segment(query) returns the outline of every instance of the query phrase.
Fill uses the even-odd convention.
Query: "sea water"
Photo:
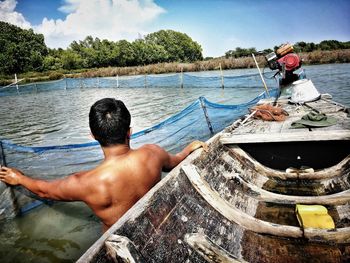
[[[160,87],[98,88],[60,89],[42,92],[28,93],[4,97],[0,97],[0,138],[9,140],[20,145],[34,146],[72,144],[88,142],[92,140],[89,134],[88,119],[88,114],[90,107],[96,100],[106,97],[113,97],[123,100],[130,111],[132,116],[132,127],[135,132],[151,126],[180,111],[202,95],[212,102],[227,104],[238,104],[246,102],[254,98],[263,91],[262,85],[248,79],[240,81],[238,85],[224,88],[208,86],[179,88],[178,83],[172,87]],[[85,204],[79,202],[65,203],[57,202],[51,205],[43,205],[14,219],[0,222],[0,262],[71,262],[77,260],[89,246],[93,244],[101,234],[101,226],[99,221]],[[320,92],[332,94],[335,101],[350,106],[350,81],[348,77],[350,70],[350,64],[333,64],[331,65],[309,66],[305,67],[307,77],[311,79]],[[236,70],[224,71],[224,75],[238,75],[256,73],[254,69],[248,70]],[[221,74],[214,71],[191,73],[195,76],[207,78]],[[267,85],[274,85],[270,81]]]

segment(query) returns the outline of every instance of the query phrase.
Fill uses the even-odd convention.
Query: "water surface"
[[[130,111],[132,116],[132,127],[135,132],[151,126],[178,112],[202,95],[212,102],[227,104],[239,104],[251,100],[263,91],[262,85],[256,85],[257,80],[244,82],[242,79],[237,86],[221,88],[211,86],[179,88],[178,83],[173,87],[139,88],[97,88],[61,89],[49,91],[0,97],[0,138],[9,140],[21,145],[58,145],[88,142],[92,140],[89,134],[88,119],[88,114],[90,107],[96,100],[106,97],[113,97],[123,100]],[[101,228],[97,218],[85,204],[77,203],[55,203],[51,205],[44,205],[13,220],[0,222],[0,262],[73,262],[101,235]],[[334,100],[350,106],[350,82],[348,76],[350,69],[350,64],[335,64],[331,65],[311,66],[305,67],[307,75],[321,92],[332,93]],[[237,70],[225,71],[224,75],[235,75],[256,73],[255,69],[249,70]],[[206,72],[192,73],[193,75],[205,77],[218,76],[219,72]]]

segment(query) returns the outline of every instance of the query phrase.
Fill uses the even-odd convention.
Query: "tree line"
[[[42,68],[44,58],[48,55],[48,50],[44,42],[44,36],[40,34],[35,34],[32,29],[24,30],[16,26],[4,22],[0,22],[0,73],[7,74],[18,72],[36,71],[40,71]]]
[[[199,44],[186,34],[171,30],[162,30],[149,34],[144,37],[131,42],[126,40],[112,41],[87,36],[84,40],[74,41],[65,49],[60,48],[56,49],[50,49],[45,44],[43,35],[34,33],[32,29],[26,30],[5,22],[0,22],[0,75],[10,75],[16,73],[52,71],[97,68],[111,66],[116,67],[139,66],[167,62],[193,62],[203,60],[202,52],[202,48]],[[317,50],[327,50],[350,49],[350,41],[346,42],[341,42],[334,40],[325,40],[318,44],[312,43],[300,42],[294,43],[295,52],[311,52]],[[233,50],[230,50],[225,53],[226,58],[236,58],[247,57],[254,53],[262,53],[266,54],[273,51],[272,49],[267,49],[258,52],[255,48],[244,48],[238,47]],[[279,47],[275,46],[275,50]]]
[[[317,44],[310,42],[308,43],[303,41],[293,44],[295,52],[299,53],[304,52],[311,52],[319,50],[323,51],[327,51],[345,49],[350,49],[350,41],[345,42],[341,42],[336,40],[325,40]],[[234,50],[230,50],[225,53],[225,57],[228,58],[232,57],[237,58],[251,56],[252,53],[256,54],[258,53],[263,54],[267,54],[271,52],[275,51],[280,47],[275,45],[274,50],[270,49],[265,49],[261,51],[257,52],[256,48],[244,48],[238,47]]]
[[[31,71],[39,71],[58,70],[63,69],[67,70],[113,66],[121,67],[154,64],[164,62],[193,62],[203,59],[201,46],[187,35],[182,33],[171,30],[162,30],[147,35],[143,38],[130,42],[126,40],[115,41],[103,40],[88,35],[83,41],[73,41],[67,49],[51,49],[46,46],[44,42],[44,36],[41,34],[35,34],[32,29],[26,30],[5,22],[0,22],[0,74],[6,74],[21,73]]]

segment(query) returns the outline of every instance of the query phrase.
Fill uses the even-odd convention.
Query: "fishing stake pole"
[[[252,56],[255,62],[257,68],[259,72],[259,74],[264,85],[264,87],[267,93],[268,97],[270,97],[270,96],[267,86],[263,77],[261,71],[259,67],[256,59],[254,54],[252,52]]]
[[[2,158],[1,157],[0,164],[6,166],[7,166],[5,155],[3,145],[1,140],[0,143],[1,152],[0,154]]]
[[[203,110],[206,120],[209,130],[212,136],[213,134],[214,136],[214,133],[213,128],[208,115],[205,105],[203,100],[205,99],[202,97],[200,97],[199,100],[200,100],[201,106]]]

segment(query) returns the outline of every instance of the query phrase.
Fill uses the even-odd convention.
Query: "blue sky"
[[[220,56],[230,49],[255,47],[259,50],[272,47],[287,42],[294,43],[300,41],[313,42],[317,43],[323,40],[333,39],[341,41],[350,41],[350,0],[321,0],[317,1],[305,0],[283,1],[257,0],[170,0],[16,0],[0,0],[0,20],[11,22],[25,28],[31,27],[37,32],[44,34],[48,46],[65,48],[71,41],[83,39],[87,35],[113,40],[126,39],[131,41],[139,36],[162,29],[171,29],[185,33],[201,44],[204,56]]]

